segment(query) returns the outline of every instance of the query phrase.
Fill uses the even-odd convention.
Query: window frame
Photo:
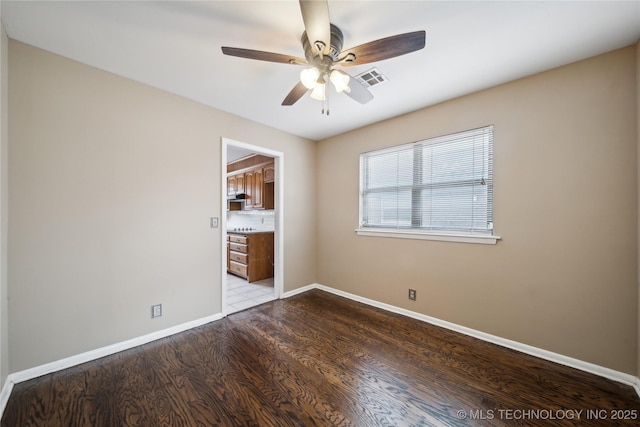
[[[493,125],[462,131],[401,145],[374,150],[359,154],[359,196],[358,227],[354,230],[358,236],[372,236],[376,237],[430,240],[465,243],[496,244],[501,237],[493,234],[493,227],[490,232],[458,231],[439,229],[416,228],[412,221],[412,226],[405,228],[370,226],[363,226],[364,207],[365,165],[367,158],[371,153],[400,152],[407,147],[424,147],[431,141],[436,141],[451,136],[477,130],[491,128],[493,136]],[[493,215],[493,188],[488,202],[491,206],[491,211]],[[415,182],[412,186],[412,191],[416,190]],[[491,162],[491,171],[493,176],[493,166]],[[414,207],[413,201],[411,207],[412,211]]]

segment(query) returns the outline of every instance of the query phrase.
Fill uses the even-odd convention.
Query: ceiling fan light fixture
[[[310,95],[311,98],[321,101],[323,101],[326,99],[325,94],[325,86],[327,86],[323,83],[321,83],[317,82],[319,83],[314,83],[315,85],[311,94]]]
[[[317,67],[313,67],[306,69],[302,70],[300,74],[300,80],[303,85],[308,89],[315,89],[317,80],[320,76],[320,72]]]
[[[330,75],[329,78],[335,87],[336,91],[340,93],[344,91],[348,93],[350,91],[349,84],[350,77],[349,75],[338,70],[333,70]]]
[[[345,93],[360,104],[364,104],[372,100],[373,96],[357,77],[353,84],[350,75],[343,71],[333,70],[333,66],[357,66],[385,60],[420,50],[426,46],[426,34],[425,30],[399,34],[368,42],[347,50],[342,50],[344,37],[340,28],[330,22],[328,0],[298,0],[305,29],[300,39],[305,55],[305,59],[294,56],[264,51],[222,46],[222,53],[226,55],[256,60],[297,65],[306,65],[310,67],[300,72],[300,80],[286,96],[282,102],[283,107],[293,105],[309,91],[313,92],[310,97],[323,101],[323,112],[326,98],[326,85],[330,81],[338,93]]]

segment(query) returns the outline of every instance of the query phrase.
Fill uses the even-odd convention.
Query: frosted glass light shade
[[[325,99],[325,84],[321,83],[316,83],[315,87],[314,87],[310,97],[317,100],[324,101]]]
[[[308,89],[314,89],[317,81],[320,75],[318,68],[314,67],[302,70],[300,74],[300,80],[304,86]]]
[[[349,92],[350,88],[349,89],[349,84],[350,76],[345,73],[341,72],[337,70],[333,70],[330,75],[330,80],[335,87],[337,92],[339,93],[344,91]]]

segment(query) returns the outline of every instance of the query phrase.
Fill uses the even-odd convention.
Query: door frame
[[[226,241],[227,221],[227,147],[231,145],[274,158],[275,174],[274,201],[274,219],[275,223],[274,236],[274,291],[275,299],[281,299],[283,294],[284,270],[284,181],[284,153],[258,146],[223,137],[221,137],[221,212],[220,219],[221,229],[221,301],[221,311],[223,316],[227,316],[228,312],[226,307],[227,291],[226,269],[227,259]]]

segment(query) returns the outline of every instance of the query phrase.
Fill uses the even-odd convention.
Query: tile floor
[[[273,278],[263,280],[250,283],[241,278],[231,274],[227,274],[227,313],[229,314],[270,301],[275,299],[274,284]]]

